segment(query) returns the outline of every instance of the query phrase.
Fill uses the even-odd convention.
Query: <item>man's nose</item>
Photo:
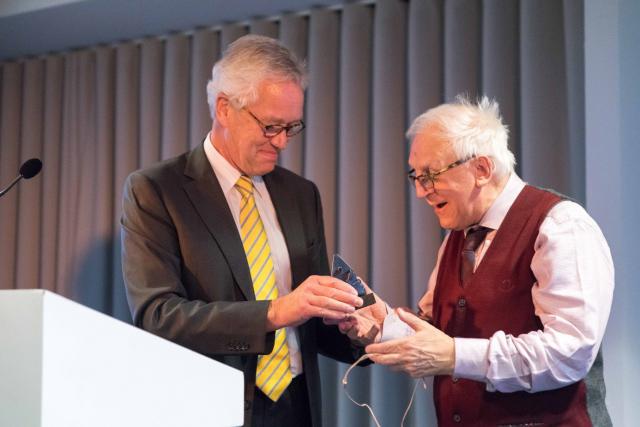
[[[270,139],[271,144],[280,150],[284,150],[288,144],[289,140],[289,137],[287,136],[285,131],[284,130],[275,136]]]
[[[416,181],[414,186],[415,186],[416,197],[420,199],[424,198],[430,194],[434,191],[433,187],[429,187],[428,189],[425,189],[421,184]]]

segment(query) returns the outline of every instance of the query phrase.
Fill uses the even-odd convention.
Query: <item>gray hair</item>
[[[484,96],[475,104],[471,103],[464,95],[458,95],[454,103],[444,104],[430,109],[415,119],[406,134],[407,138],[412,139],[430,126],[436,126],[439,130],[439,135],[449,143],[458,159],[466,159],[475,156],[488,156],[493,160],[495,167],[494,174],[499,178],[513,172],[515,163],[515,157],[508,147],[508,129],[502,122],[497,102]]]
[[[207,85],[207,98],[211,113],[211,117],[215,119],[215,103],[219,94],[224,93],[236,108],[241,108],[257,100],[258,94],[258,87],[264,80],[279,81],[293,81],[305,89],[307,82],[307,75],[304,63],[278,41],[268,37],[256,35],[247,35],[238,39],[229,45],[220,60],[213,66],[211,79]]]

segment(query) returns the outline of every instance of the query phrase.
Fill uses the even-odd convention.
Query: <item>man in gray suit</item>
[[[334,327],[325,325],[320,318],[340,320],[363,303],[351,286],[325,275],[329,274],[319,192],[313,183],[277,166],[278,153],[286,147],[290,138],[305,128],[302,120],[305,80],[304,67],[289,51],[274,40],[258,36],[245,36],[230,45],[221,60],[215,64],[207,90],[213,120],[212,129],[202,144],[190,152],[130,175],[125,184],[122,221],[123,269],[129,303],[135,325],[243,371],[245,380],[245,426],[321,426],[320,386],[317,353],[351,363],[362,352]]]

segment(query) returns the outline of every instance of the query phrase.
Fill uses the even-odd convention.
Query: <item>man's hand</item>
[[[359,309],[344,319],[336,322],[329,319],[323,319],[326,324],[337,324],[340,331],[345,334],[355,343],[363,347],[378,340],[382,329],[382,324],[387,314],[387,305],[378,295],[374,293],[376,302],[369,306]],[[373,293],[366,283],[360,279],[368,293]]]
[[[267,330],[272,331],[284,327],[300,325],[313,317],[320,317],[337,321],[344,319],[355,311],[355,307],[360,307],[363,303],[362,299],[357,296],[357,292],[348,284],[338,279],[328,276],[310,276],[290,293],[271,301],[267,317]]]
[[[375,307],[377,303],[376,304],[360,309],[337,323],[340,332],[347,335],[354,343],[362,347],[380,340],[379,339],[384,318],[380,319],[375,315],[371,309]],[[324,319],[325,324],[330,324],[333,322]]]
[[[455,364],[455,358],[454,339],[416,316],[401,309],[397,309],[398,316],[415,330],[417,334],[404,338],[366,346],[366,351],[375,363],[389,366],[392,370],[402,370],[414,378],[438,375],[452,375]]]

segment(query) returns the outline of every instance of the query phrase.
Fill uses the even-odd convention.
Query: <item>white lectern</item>
[[[155,427],[222,426],[242,426],[244,408],[242,372],[57,295],[43,290],[0,290],[0,426],[7,427],[100,427],[151,426]]]

